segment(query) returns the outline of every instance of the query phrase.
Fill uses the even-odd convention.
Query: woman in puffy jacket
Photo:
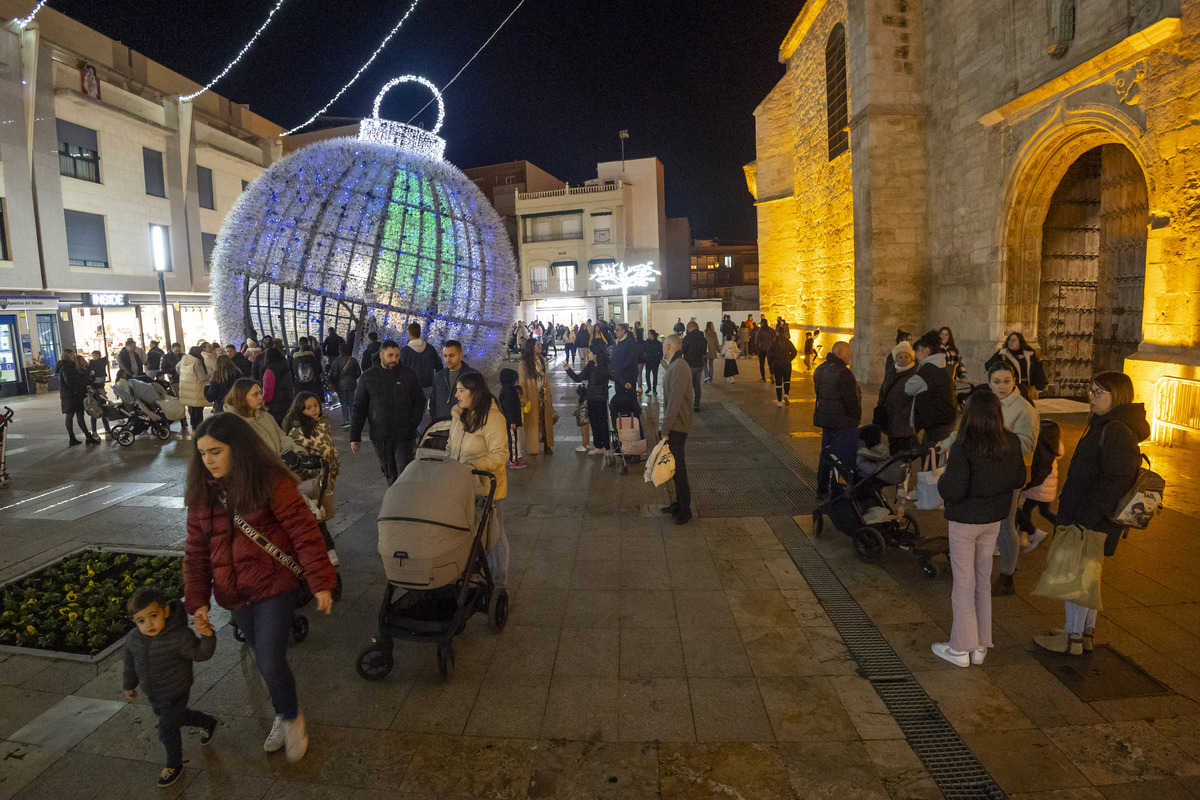
[[[183,571],[186,610],[202,623],[208,623],[210,597],[229,610],[252,650],[274,707],[275,721],[263,747],[268,753],[284,749],[289,762],[299,760],[307,750],[308,735],[298,704],[295,682],[286,657],[299,581],[293,571],[253,540],[233,515],[302,568],[319,610],[330,613],[336,576],[315,518],[298,491],[295,477],[243,420],[232,414],[217,414],[204,421],[195,431],[195,448],[189,467],[185,500],[188,511]]]
[[[290,454],[294,453],[296,457],[308,455],[307,451],[286,434],[271,414],[266,411],[264,404],[264,392],[258,382],[248,378],[240,378],[234,382],[225,399],[225,408],[245,421],[266,444],[270,452],[295,464],[295,460]]]
[[[506,464],[509,455],[508,428],[503,414],[487,386],[485,379],[478,372],[460,375],[455,393],[458,403],[451,411],[451,425],[446,449],[447,455],[458,461],[470,464],[474,469],[493,473],[497,479],[488,538],[488,559],[497,588],[505,587],[509,548],[504,528],[502,499],[507,495]],[[481,503],[486,497],[491,484],[485,479],[480,477],[476,495]]]
[[[210,374],[205,366],[203,349],[199,345],[191,347],[182,357],[176,368],[179,375],[179,398],[181,403],[188,408],[190,422],[193,428],[200,424],[203,418],[203,410],[211,403],[204,397],[204,390],[210,379]]]

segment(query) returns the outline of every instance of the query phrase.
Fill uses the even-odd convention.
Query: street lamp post
[[[165,288],[164,274],[169,265],[168,244],[166,240],[166,232],[164,228],[156,225],[151,227],[152,243],[153,265],[158,277],[158,284],[162,314],[163,331],[165,350],[170,351],[171,340]]]
[[[600,284],[600,288],[607,291],[620,288],[622,292],[622,322],[628,323],[628,287],[647,287],[661,271],[653,268],[653,261],[644,263],[627,266],[622,262],[615,264],[607,264],[595,268],[592,278]]]

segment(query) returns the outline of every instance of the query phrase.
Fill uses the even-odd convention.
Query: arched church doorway
[[[1057,395],[1084,397],[1095,373],[1122,369],[1124,360],[1136,352],[1141,340],[1148,215],[1148,197],[1145,177],[1135,156],[1122,144],[1103,144],[1082,154],[1068,169],[1053,194],[1043,223],[1040,277],[1038,343],[1047,377]]]

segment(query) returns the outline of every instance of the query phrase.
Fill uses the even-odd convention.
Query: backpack
[[[1148,456],[1141,454],[1141,460],[1145,461],[1146,467],[1139,466],[1138,473],[1131,488],[1121,497],[1114,510],[1109,516],[1109,520],[1121,526],[1143,530],[1147,528],[1151,520],[1162,509],[1162,499],[1165,492],[1165,479],[1151,469],[1151,462]],[[1103,447],[1104,434],[1107,429],[1107,424],[1101,434],[1101,447]]]
[[[296,373],[298,381],[302,383],[312,383],[316,381],[316,375],[310,359],[296,361]]]

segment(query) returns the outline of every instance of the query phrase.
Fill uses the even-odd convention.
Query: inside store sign
[[[90,305],[110,307],[115,306],[123,306],[127,305],[127,295],[122,293],[90,293]]]

